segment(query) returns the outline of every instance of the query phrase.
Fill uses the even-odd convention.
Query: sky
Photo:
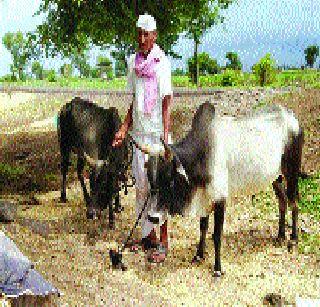
[[[223,24],[215,26],[206,33],[199,48],[199,52],[208,52],[212,57],[217,59],[220,65],[226,65],[225,54],[229,51],[237,52],[243,65],[244,70],[248,71],[258,60],[268,52],[272,54],[276,60],[278,65],[290,65],[299,66],[305,64],[304,50],[308,45],[315,44],[320,45],[320,0],[238,0],[223,13],[225,20]],[[0,0],[0,76],[9,73],[9,66],[12,60],[10,54],[4,47],[2,43],[2,37],[7,32],[15,32],[19,30],[23,32],[35,30],[36,26],[42,22],[42,17],[32,16],[39,7],[41,0]],[[193,42],[182,35],[173,49],[182,56],[181,60],[171,60],[172,68],[185,68],[186,59],[193,55]],[[53,67],[58,70],[62,63],[60,59],[46,59],[44,63],[45,68]],[[94,65],[98,50],[92,49],[90,62]],[[317,67],[320,61],[318,59]]]

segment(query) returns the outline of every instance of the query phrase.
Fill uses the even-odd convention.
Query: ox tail
[[[299,177],[304,177],[305,173],[301,172],[302,151],[304,140],[304,133],[303,128],[300,127],[298,133],[292,135],[291,141],[289,147],[287,151],[287,195],[289,200],[292,201],[299,199],[298,186],[298,181]]]

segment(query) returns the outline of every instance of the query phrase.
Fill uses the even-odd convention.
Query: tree
[[[43,80],[43,68],[39,61],[34,61],[32,64],[32,72],[36,78],[36,79],[41,80]]]
[[[13,62],[10,67],[13,76],[16,76],[18,74],[20,80],[24,80],[26,75],[25,71],[27,66],[29,62],[32,58],[36,58],[39,54],[40,50],[37,46],[35,40],[35,36],[31,33],[27,33],[25,36],[21,31],[17,31],[19,32],[13,33],[9,32],[5,34],[2,41],[7,50],[10,52],[13,60]]]
[[[117,46],[117,50],[111,52],[112,57],[115,59],[115,74],[117,77],[120,76],[125,76],[127,73],[127,64],[126,57],[128,49],[128,46],[123,44]]]
[[[257,78],[260,85],[263,86],[271,83],[273,80],[275,76],[276,67],[276,63],[274,59],[272,58],[270,53],[267,53],[264,57],[259,60],[259,62],[255,64],[252,68],[253,73],[255,74]]]
[[[46,15],[45,21],[37,27],[39,34],[39,42],[45,45],[47,52],[54,53],[61,52],[65,55],[71,54],[72,48],[76,47],[83,50],[89,41],[98,46],[106,46],[122,44],[127,44],[131,52],[137,47],[136,30],[136,22],[139,15],[147,12],[155,17],[157,21],[158,37],[158,43],[168,54],[174,54],[171,47],[173,43],[177,41],[179,35],[183,30],[181,20],[189,20],[191,11],[188,7],[190,3],[188,0],[158,0],[152,1],[134,0],[130,1],[126,0],[103,0],[99,1],[83,0],[72,1],[68,0],[43,0],[37,13]]]
[[[97,67],[99,67],[100,71],[100,77],[105,78],[112,79],[113,76],[112,71],[113,73],[112,63],[110,59],[106,57],[102,56],[98,56],[97,61]]]
[[[66,64],[66,63],[62,65],[60,69],[60,73],[63,77],[67,78],[72,76],[73,72],[73,69],[71,64]]]
[[[90,48],[88,44],[84,49],[73,48],[71,54],[70,58],[72,63],[79,72],[81,77],[82,76],[85,77],[89,77],[90,75],[91,68],[89,62],[88,50]]]
[[[229,61],[226,65],[226,69],[227,68],[235,70],[242,70],[242,65],[239,58],[237,53],[233,52],[227,52],[226,55],[226,59],[230,60]]]
[[[199,0],[197,1],[190,1],[187,5],[187,9],[189,9],[191,14],[191,18],[184,20],[186,31],[186,36],[194,41],[194,55],[196,66],[195,74],[193,76],[192,82],[197,84],[199,87],[199,77],[198,48],[201,42],[203,35],[214,25],[219,23],[223,21],[223,17],[219,14],[221,9],[227,9],[229,5],[234,1],[232,0],[216,0],[212,1],[204,0]]]
[[[202,52],[204,53],[200,53],[197,57],[198,61],[198,69],[199,75],[216,74],[220,69],[216,59],[212,59],[208,53]],[[191,79],[193,79],[196,74],[197,67],[196,60],[195,56],[194,56],[188,59],[188,69]]]
[[[315,45],[310,45],[312,46],[309,46],[304,50],[306,62],[307,64],[310,68],[313,67],[316,61],[316,59],[319,55],[319,47]]]

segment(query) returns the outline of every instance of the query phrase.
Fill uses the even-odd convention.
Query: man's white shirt
[[[160,136],[163,132],[162,111],[162,101],[165,96],[172,95],[171,72],[171,67],[169,59],[163,54],[160,58],[160,62],[156,64],[155,70],[157,81],[157,101],[151,112],[151,115],[145,115],[144,112],[145,79],[137,77],[134,70],[136,54],[131,55],[128,61],[128,72],[127,89],[135,94],[135,99],[133,103],[132,117],[133,123],[132,131],[137,137],[140,135],[156,135]]]

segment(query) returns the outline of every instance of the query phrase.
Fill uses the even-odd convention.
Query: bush
[[[15,82],[17,81],[17,77],[16,76],[11,74],[6,74],[8,75],[3,76],[0,81],[11,82]]]
[[[174,88],[175,87],[188,87],[190,84],[188,76],[173,76],[172,80]]]
[[[54,70],[50,70],[48,74],[47,79],[49,82],[56,82],[57,80],[56,74]]]
[[[179,68],[176,68],[173,72],[172,70],[172,75],[175,76],[184,76],[185,75],[185,71],[184,73],[183,69]]]
[[[222,74],[221,85],[224,86],[233,86],[240,85],[242,80],[240,80],[241,76],[240,73],[234,70],[230,69],[226,69],[224,73]]]
[[[255,64],[252,68],[252,70],[255,75],[258,82],[260,86],[263,86],[271,84],[275,79],[276,71],[276,64],[274,59],[272,58],[270,53],[268,53],[262,58],[261,58],[259,62]]]

